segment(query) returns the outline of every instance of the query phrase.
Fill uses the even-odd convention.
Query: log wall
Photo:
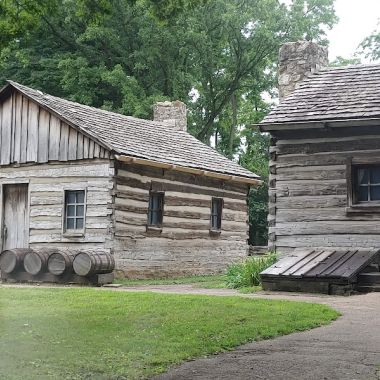
[[[285,255],[298,247],[380,247],[380,213],[347,213],[348,201],[347,166],[351,160],[368,159],[380,162],[380,127],[356,127],[354,128],[339,128],[327,130],[287,131],[272,132],[272,145],[270,149],[270,170],[269,197],[270,201],[268,218],[270,247]]]
[[[226,268],[229,263],[247,255],[248,223],[246,197],[248,189],[246,185],[228,183],[218,180],[171,171],[135,165],[120,164],[116,169],[114,208],[115,228],[114,249],[116,265],[120,275],[131,277],[158,277],[216,273]],[[163,226],[161,231],[147,229],[147,218],[149,194],[150,189],[165,192]],[[210,234],[211,197],[222,197],[224,201],[221,235]]]
[[[28,183],[29,201],[29,234],[28,243],[31,248],[48,247],[58,247],[63,249],[92,248],[104,249],[110,252],[112,237],[112,204],[113,168],[108,159],[84,160],[80,162],[64,163],[54,163],[35,165],[24,165],[16,167],[6,167],[0,168],[0,185],[2,190],[4,184],[19,183]],[[86,189],[87,204],[86,209],[85,232],[84,236],[68,236],[63,233],[64,190],[71,190]]]

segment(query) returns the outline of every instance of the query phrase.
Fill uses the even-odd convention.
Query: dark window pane
[[[84,191],[78,191],[77,194],[77,203],[84,203]]]
[[[71,191],[67,191],[66,197],[67,203],[75,203],[76,197],[75,192]]]
[[[149,225],[161,225],[162,223],[163,218],[162,214],[163,210],[163,204],[164,194],[162,193],[151,193],[150,196],[149,201],[148,222]]]
[[[211,228],[215,230],[220,230],[221,228],[221,222],[222,208],[223,200],[219,198],[214,198],[212,199],[211,216],[212,214],[211,221]]]
[[[66,227],[68,229],[74,229],[75,227],[75,219],[73,218],[67,218],[67,222]]]
[[[368,169],[366,168],[358,168],[357,173],[357,183],[360,184],[368,184]]]
[[[380,186],[371,186],[370,189],[370,200],[373,201],[380,200]]]
[[[73,205],[71,206],[67,206],[67,216],[75,216],[75,206]]]
[[[83,223],[84,219],[82,218],[77,218],[76,221],[76,228],[79,229],[83,229]]]
[[[373,167],[370,169],[371,177],[371,184],[380,184],[380,167]]]
[[[76,216],[82,216],[83,218],[84,214],[84,206],[77,206],[77,209]]]
[[[368,201],[368,186],[358,186],[357,199],[359,202]]]

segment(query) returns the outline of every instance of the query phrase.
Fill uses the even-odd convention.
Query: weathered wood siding
[[[270,200],[268,221],[270,228],[270,246],[285,254],[298,247],[380,247],[380,213],[354,214],[345,213],[348,206],[347,165],[348,160],[362,158],[380,159],[380,127],[357,127],[355,128],[339,128],[328,130],[319,130],[275,132],[270,151]]]
[[[132,277],[166,276],[214,273],[221,271],[231,262],[247,254],[247,239],[248,235],[246,193],[247,195],[247,185],[224,183],[219,180],[214,180],[192,175],[140,166],[122,164],[116,169],[115,186],[115,228],[114,249],[117,269],[124,275]],[[147,217],[149,193],[150,189],[165,192],[163,227],[161,232],[147,230]],[[224,201],[222,221],[222,233],[218,236],[211,236],[209,231],[210,223],[211,201],[212,197],[222,197]]]
[[[68,163],[55,163],[35,165],[24,165],[20,167],[14,167],[0,168],[0,185],[16,183],[27,183],[29,195],[29,233],[28,243],[31,248],[44,247],[57,247],[70,249],[103,248],[109,251],[111,246],[112,232],[112,204],[113,168],[108,159],[100,159]],[[84,236],[72,237],[63,235],[63,228],[64,190],[77,190],[86,188],[87,194],[87,200],[85,230]]]
[[[0,102],[0,165],[7,165],[13,163],[45,163],[49,161],[71,161],[79,159],[104,158],[109,158],[109,151],[105,149],[88,137],[84,135],[62,121],[57,117],[18,92],[14,92]]]

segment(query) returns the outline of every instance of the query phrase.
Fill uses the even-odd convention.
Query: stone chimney
[[[324,67],[328,66],[328,52],[327,48],[310,41],[298,41],[296,42],[286,43],[281,46],[279,53],[279,95],[280,101],[282,100],[292,93],[302,81],[312,73]]]
[[[174,101],[172,102],[166,101],[164,102],[157,102],[154,106],[154,121],[162,122],[166,124],[176,130],[183,131],[187,131],[187,111],[186,106],[183,102],[179,101]]]

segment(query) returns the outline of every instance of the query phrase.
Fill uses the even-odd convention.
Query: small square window
[[[380,165],[356,165],[352,167],[353,181],[353,203],[363,203],[380,202]]]
[[[223,203],[223,199],[221,198],[212,198],[211,215],[211,230],[214,231],[220,231],[221,229],[222,215]]]
[[[85,190],[66,190],[65,193],[65,220],[64,222],[65,230],[84,230],[85,205],[84,203],[85,199]]]
[[[163,218],[164,193],[160,192],[152,192],[151,191],[149,200],[148,219],[148,226],[154,226],[158,227],[162,226]]]

